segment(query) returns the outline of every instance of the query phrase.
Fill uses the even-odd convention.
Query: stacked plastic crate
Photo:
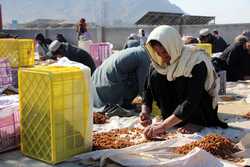
[[[92,57],[93,58],[96,65],[96,66],[100,66],[105,59],[109,57],[112,53],[112,47],[113,47],[111,43],[92,43],[94,44],[90,44],[90,53]]]
[[[2,88],[10,86],[12,83],[12,77],[11,68],[9,63],[7,59],[0,59],[0,88]]]
[[[24,154],[33,158],[44,161],[48,163],[55,164],[67,159],[77,154],[90,150],[92,146],[92,121],[91,108],[90,77],[90,70],[83,71],[76,67],[59,67],[45,66],[43,67],[28,68],[19,70],[19,94],[21,118],[21,149]]]
[[[35,54],[34,47],[34,41],[31,39],[0,39],[0,59],[2,59],[7,60],[10,64],[11,68],[10,72],[11,72],[12,81],[11,81],[13,86],[17,88],[17,72],[19,67],[29,67],[34,65],[34,52]]]
[[[199,43],[197,44],[192,44],[195,46],[199,48],[204,50],[209,56],[212,56],[212,45],[208,43]]]
[[[17,88],[18,79],[17,78],[17,72],[19,67],[29,67],[34,65],[34,41],[31,39],[0,39],[0,87],[5,88],[12,85]],[[19,124],[20,124],[18,107],[18,103],[14,104],[11,106],[3,108],[0,102],[0,152],[9,150],[10,149],[18,147],[20,143],[19,139],[20,137]]]
[[[31,39],[0,39],[0,58],[6,58],[9,62],[12,68],[13,67],[15,68],[20,67],[28,67],[34,65],[34,41]]]
[[[11,105],[7,106],[9,107],[0,108],[0,153],[5,151],[13,149],[18,147],[20,142],[20,122],[18,108],[18,104],[15,104]],[[1,103],[0,105],[1,107]]]

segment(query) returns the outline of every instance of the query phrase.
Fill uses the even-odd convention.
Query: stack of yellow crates
[[[199,48],[204,49],[209,56],[212,56],[212,45],[208,43],[199,43],[197,44],[192,44],[195,46]]]
[[[0,39],[0,58],[7,58],[12,68],[21,67],[26,67],[33,66],[34,64],[34,52],[35,54],[34,47],[34,41],[31,39]]]
[[[89,71],[83,71],[76,67],[63,67],[43,66],[45,67],[25,68],[19,69],[19,95],[20,103],[21,125],[21,150],[26,155],[46,162],[51,164],[55,164],[63,161],[77,154],[91,150],[92,144],[92,122],[90,92],[89,83],[90,77]]]

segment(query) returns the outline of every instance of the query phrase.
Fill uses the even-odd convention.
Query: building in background
[[[10,25],[10,29],[18,29],[18,20],[12,20],[11,24]]]

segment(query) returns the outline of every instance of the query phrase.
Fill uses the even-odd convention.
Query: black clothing
[[[227,66],[225,70],[227,71],[227,81],[232,81],[243,80],[245,75],[249,73],[248,70],[249,62],[247,61],[250,61],[248,58],[249,56],[246,49],[244,49],[243,45],[240,43],[233,43],[224,51],[220,57],[221,60],[226,62]]]
[[[66,43],[67,41],[65,37],[61,34],[57,34],[56,38],[59,42],[63,42]]]
[[[84,50],[73,46],[68,44],[65,44],[65,52],[64,56],[68,58],[69,60],[73,61],[78,62],[87,66],[90,67],[91,71],[91,75],[93,73],[96,68],[96,67],[92,58],[89,54],[88,52],[84,51]]]
[[[214,35],[210,34],[206,35],[208,36],[200,36],[200,39],[202,43],[210,43],[212,46],[212,53],[222,52],[226,49],[227,45],[223,38],[222,37],[216,38]]]
[[[200,64],[195,65],[192,71],[192,77],[188,78],[183,76],[177,78],[173,81],[168,81],[165,75],[160,74],[151,66],[149,73],[148,78],[145,84],[145,87],[143,95],[144,102],[147,106],[152,108],[152,103],[154,99],[161,110],[162,116],[164,119],[168,117],[173,114],[179,118],[185,123],[187,122],[204,126],[220,126],[226,129],[227,124],[222,122],[218,119],[217,112],[217,107],[213,110],[212,103],[212,97],[205,91],[204,86],[207,74],[207,69],[205,63],[201,62]]]
[[[212,59],[211,60],[216,72],[224,71],[225,70],[226,72],[228,67],[226,61],[223,60],[217,57],[212,57]]]
[[[214,43],[214,48],[213,53],[222,52],[227,48],[227,44],[223,38],[219,36],[217,39],[215,36]]]

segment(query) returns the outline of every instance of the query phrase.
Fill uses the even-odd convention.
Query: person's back
[[[128,39],[125,44],[124,49],[135,47],[140,46],[140,42],[137,35],[133,33],[129,35]]]
[[[135,47],[140,46],[140,41],[139,41],[135,39],[129,39],[126,44],[124,48],[125,49]]]
[[[122,104],[126,109],[127,102],[131,102],[134,97],[141,93],[142,93],[144,82],[145,81],[150,61],[148,55],[143,47],[139,46],[139,47],[130,48],[119,52],[110,56],[110,57],[103,62],[103,64],[96,69],[92,76],[92,80],[94,85],[94,107],[101,107],[107,104]]]
[[[216,30],[213,30],[213,34],[212,34],[215,38],[215,51],[218,52],[223,52],[227,47],[228,46],[226,42],[223,38],[224,37],[220,36],[218,30],[214,29]]]
[[[228,46],[224,39],[220,36],[216,37],[218,38],[215,37],[214,42],[215,47],[214,51],[215,53],[219,52],[223,52],[227,47]]]
[[[212,53],[215,53],[224,51],[227,46],[227,45],[224,40],[220,38],[216,38],[215,36],[211,34],[209,29],[205,28],[207,29],[201,29],[199,33],[200,34],[199,37],[201,43],[210,43],[212,46]]]
[[[233,81],[242,80],[244,76],[245,60],[246,54],[247,56],[247,50],[242,46],[245,45],[241,42],[237,41],[233,43],[228,47],[226,48],[220,57],[221,60],[225,62],[226,62],[227,65],[226,69],[227,73],[227,81]]]
[[[56,39],[60,42],[62,42],[66,43],[67,42],[66,38],[62,35],[64,34],[57,34]]]
[[[76,47],[69,44],[64,44],[65,46],[65,54],[64,56],[68,58],[69,58],[69,60],[78,62],[88,66],[91,70],[91,74],[95,71],[96,67],[94,62],[92,58],[89,54],[89,53],[82,49]]]
[[[39,33],[40,34],[37,34],[35,38],[36,42],[36,46],[35,50],[36,48],[36,52],[38,55],[37,54],[38,58],[38,59],[42,60],[46,59],[46,55],[49,50],[45,40],[45,38],[43,34]]]
[[[247,56],[245,58],[245,74],[244,79],[245,79],[249,80],[250,78],[250,31],[248,30],[249,31],[244,31],[240,34],[243,35],[245,38],[246,36],[247,41],[244,46],[245,49],[247,53]]]
[[[103,66],[102,64],[103,69],[108,68],[104,71],[108,71],[107,74],[108,75],[111,77],[116,76],[116,80],[120,80],[121,81],[123,77],[123,75],[127,75],[128,73],[132,73],[136,67],[141,65],[146,66],[145,63],[146,65],[149,61],[148,57],[146,56],[145,51],[142,47],[136,47],[128,49],[125,51],[121,51],[116,54],[111,55],[108,59],[104,61]]]

